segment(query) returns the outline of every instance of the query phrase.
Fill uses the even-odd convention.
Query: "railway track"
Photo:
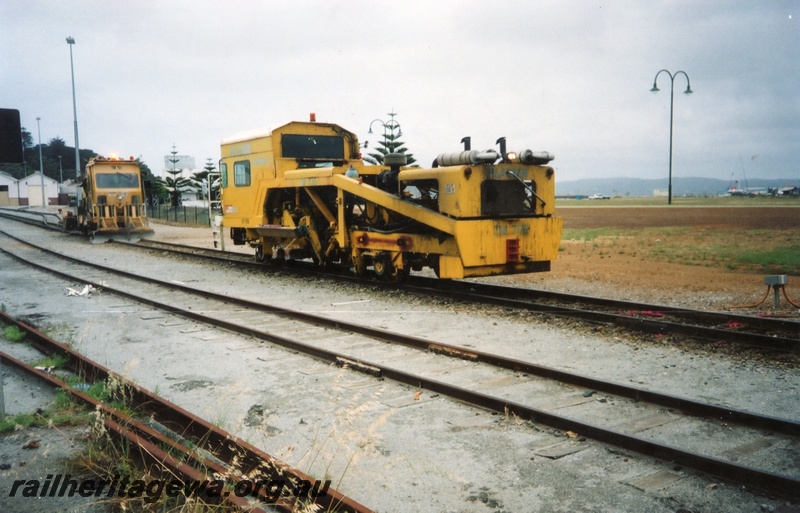
[[[800,352],[800,320],[745,315],[728,312],[714,312],[672,307],[668,306],[514,287],[501,286],[475,282],[447,281],[413,275],[402,286],[403,290],[430,296],[440,297],[472,303],[489,304],[537,313],[582,320],[587,322],[618,326],[628,330],[648,333],[680,335],[711,343],[734,343],[768,350]],[[234,262],[240,265],[262,269],[266,267],[245,254],[226,252],[193,246],[142,239],[135,243],[118,242],[129,246],[156,249],[174,254],[220,262]],[[292,265],[276,267],[282,271],[316,275],[363,284],[368,282],[334,270],[321,270],[308,262],[293,262]],[[49,223],[18,217],[15,209],[1,209],[0,216],[54,229]],[[387,286],[380,282],[371,282],[376,286]]]
[[[56,213],[50,212],[42,212],[20,208],[6,208],[0,207],[0,217],[35,226],[54,231],[63,231],[59,217]]]
[[[130,454],[181,478],[187,489],[194,483],[213,483],[223,477],[228,489],[223,491],[188,493],[186,499],[197,499],[212,503],[224,503],[242,511],[264,513],[264,509],[293,512],[299,508],[315,506],[333,512],[372,513],[369,509],[320,482],[242,440],[124,378],[0,310],[0,323],[16,327],[25,333],[26,341],[45,355],[65,357],[70,371],[86,385],[80,390],[46,371],[31,366],[9,354],[0,352],[2,362],[43,381],[54,388],[60,388],[101,415],[105,429],[129,448]],[[102,403],[82,391],[97,383],[107,384],[114,383],[110,397]],[[115,402],[124,403],[124,411],[109,405]]]
[[[131,280],[130,285],[105,290],[205,323],[270,342],[357,370],[417,387],[502,413],[513,415],[661,459],[788,498],[797,497],[799,476],[735,463],[736,455],[768,446],[778,447],[790,456],[797,452],[798,422],[718,406],[545,368],[530,363],[318,317],[222,295],[217,297],[207,291],[146,278],[94,265],[92,273],[112,273],[115,284]],[[728,452],[731,458],[702,454],[697,447],[679,447],[689,434],[723,432],[726,438],[731,436],[731,428],[744,441],[743,445]],[[14,250],[6,251],[24,261],[26,252],[40,261],[39,268],[71,280],[90,281],[64,271],[64,256],[48,250],[34,248],[17,241]],[[605,399],[620,407],[628,418],[622,422],[619,411],[599,422],[591,418],[596,401],[592,397],[598,390],[615,396]],[[642,435],[647,429],[674,423],[685,423],[677,440],[664,433],[653,439],[652,432]],[[535,390],[558,388],[558,392],[545,398],[558,397],[561,403],[547,408],[542,405],[542,395]],[[513,391],[501,386],[496,390],[486,383],[513,383]],[[85,264],[73,259],[67,265],[71,270]],[[330,329],[345,333],[331,342]],[[571,417],[557,414],[564,407],[570,407]],[[288,337],[291,332],[303,333],[303,340]],[[569,383],[575,388],[564,394],[563,383]],[[405,348],[423,349],[411,357]],[[435,375],[419,370],[437,368]],[[152,298],[169,296],[169,303]],[[230,305],[236,305],[236,315],[231,312]],[[280,333],[274,333],[274,326],[280,326]],[[548,383],[535,376],[548,377]],[[148,287],[161,288],[160,293]],[[581,405],[588,411],[580,413]],[[450,364],[450,370],[440,370]],[[741,424],[734,429],[732,423]]]
[[[650,333],[683,335],[700,341],[735,343],[770,350],[800,352],[800,321],[785,319],[695,310],[643,303],[472,282],[447,281],[417,276],[413,276],[400,287],[404,290],[429,296],[442,297],[471,303],[488,304],[538,313],[578,319],[588,322],[619,326],[629,330]],[[128,246],[141,247],[220,262],[232,262],[254,268],[266,267],[245,255],[158,241],[142,240]],[[277,267],[282,270],[316,274],[361,283],[365,281],[339,273],[321,272],[312,265],[297,262],[290,266]],[[377,286],[386,286],[379,282],[373,282]]]

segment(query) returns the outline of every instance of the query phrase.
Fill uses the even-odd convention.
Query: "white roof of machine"
[[[237,133],[222,140],[220,144],[230,144],[254,139],[271,135],[272,129],[268,127],[261,127],[263,128],[253,129]]]

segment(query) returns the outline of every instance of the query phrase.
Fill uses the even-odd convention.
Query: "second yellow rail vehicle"
[[[82,197],[77,208],[77,213],[67,212],[64,218],[64,228],[68,231],[79,231],[91,237],[98,235],[116,236],[121,235],[127,236],[147,234],[153,232],[148,223],[141,168],[138,161],[131,157],[127,160],[114,157],[108,158],[96,156],[87,163],[81,185]]]

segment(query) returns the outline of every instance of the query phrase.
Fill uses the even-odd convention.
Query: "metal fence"
[[[194,207],[180,206],[176,208],[166,204],[162,205],[149,206],[148,210],[148,214],[151,219],[157,219],[182,224],[202,226],[211,226],[211,220],[209,217],[209,209],[206,207]],[[215,215],[219,215],[220,211],[211,211],[211,219]]]

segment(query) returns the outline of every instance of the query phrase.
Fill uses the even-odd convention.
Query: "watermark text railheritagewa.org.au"
[[[132,480],[126,477],[115,476],[111,479],[77,479],[68,474],[48,474],[45,479],[21,479],[13,481],[8,497],[64,497],[143,498],[145,503],[155,503],[164,496],[172,498],[180,496],[202,498],[223,498],[233,495],[240,497],[257,497],[262,493],[262,499],[272,503],[283,497],[295,496],[299,499],[308,498],[315,499],[326,494],[331,484],[331,480],[311,482],[304,480],[297,482],[287,479],[253,480],[241,480],[229,485],[223,480],[188,480],[174,479]]]

